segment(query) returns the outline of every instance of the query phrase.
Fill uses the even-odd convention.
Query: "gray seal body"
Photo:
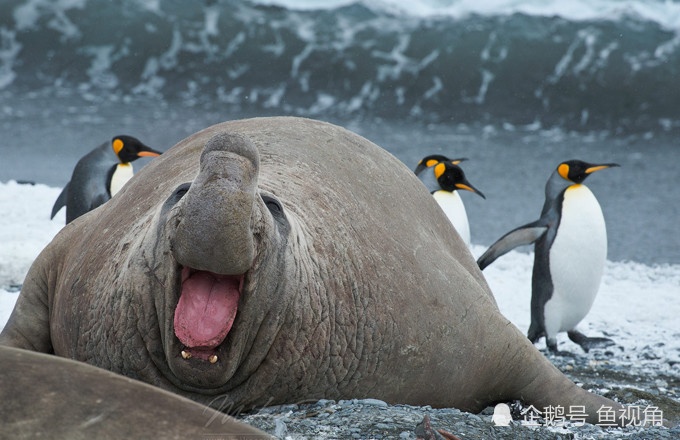
[[[500,313],[489,287],[469,251],[432,197],[411,170],[389,153],[360,136],[338,126],[302,118],[281,117],[231,121],[209,127],[187,138],[147,165],[110,202],[66,225],[32,265],[14,309],[0,338],[2,344],[70,357],[155,385],[214,407],[230,411],[317,399],[377,398],[389,402],[479,411],[496,402],[522,398],[538,407],[584,405],[593,422],[601,405],[622,408],[609,399],[586,392],[567,379]],[[417,217],[405,213],[405,204],[424,215]]]

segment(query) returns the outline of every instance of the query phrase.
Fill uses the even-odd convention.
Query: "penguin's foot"
[[[558,350],[556,346],[554,348],[548,347],[548,349],[546,355],[564,357],[575,358],[576,356],[575,354],[569,351]]]
[[[608,338],[598,337],[588,337],[576,330],[572,330],[567,332],[569,339],[580,346],[587,354],[591,348],[604,348],[610,346],[615,345],[614,341]]]
[[[559,350],[551,351],[553,350],[548,350],[547,355],[554,357],[558,357],[556,356],[567,358],[576,358],[576,356],[574,353],[567,351]]]
[[[572,357],[576,356],[572,353],[567,351],[562,351],[558,350],[556,338],[546,338],[546,344],[549,354],[553,356]]]

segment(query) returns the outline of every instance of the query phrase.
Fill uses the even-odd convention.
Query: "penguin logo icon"
[[[497,426],[509,426],[510,422],[512,419],[510,413],[510,409],[508,405],[504,403],[500,403],[495,406],[494,411],[492,418],[492,422]]]

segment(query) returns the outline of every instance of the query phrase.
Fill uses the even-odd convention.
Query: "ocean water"
[[[472,243],[486,246],[509,230],[539,216],[545,181],[559,161],[570,159],[621,163],[622,167],[597,173],[586,181],[603,205],[609,233],[609,258],[653,264],[680,263],[679,198],[680,128],[680,1],[644,1],[435,0],[331,1],[293,0],[251,2],[231,0],[180,1],[138,0],[10,0],[0,3],[0,182],[27,180],[62,187],[79,157],[116,134],[132,134],[154,148],[166,149],[193,132],[227,119],[273,115],[295,115],[336,122],[364,135],[412,167],[423,156],[435,152],[471,158],[463,165],[471,182],[487,195],[487,200],[463,195],[471,222]]]

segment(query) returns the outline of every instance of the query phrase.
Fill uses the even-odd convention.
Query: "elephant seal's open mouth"
[[[174,315],[174,327],[175,335],[185,347],[181,354],[185,359],[195,357],[215,363],[217,359],[215,352],[217,347],[222,343],[231,329],[237,313],[239,299],[243,285],[244,275],[224,275],[183,267],[181,275],[181,294]]]

